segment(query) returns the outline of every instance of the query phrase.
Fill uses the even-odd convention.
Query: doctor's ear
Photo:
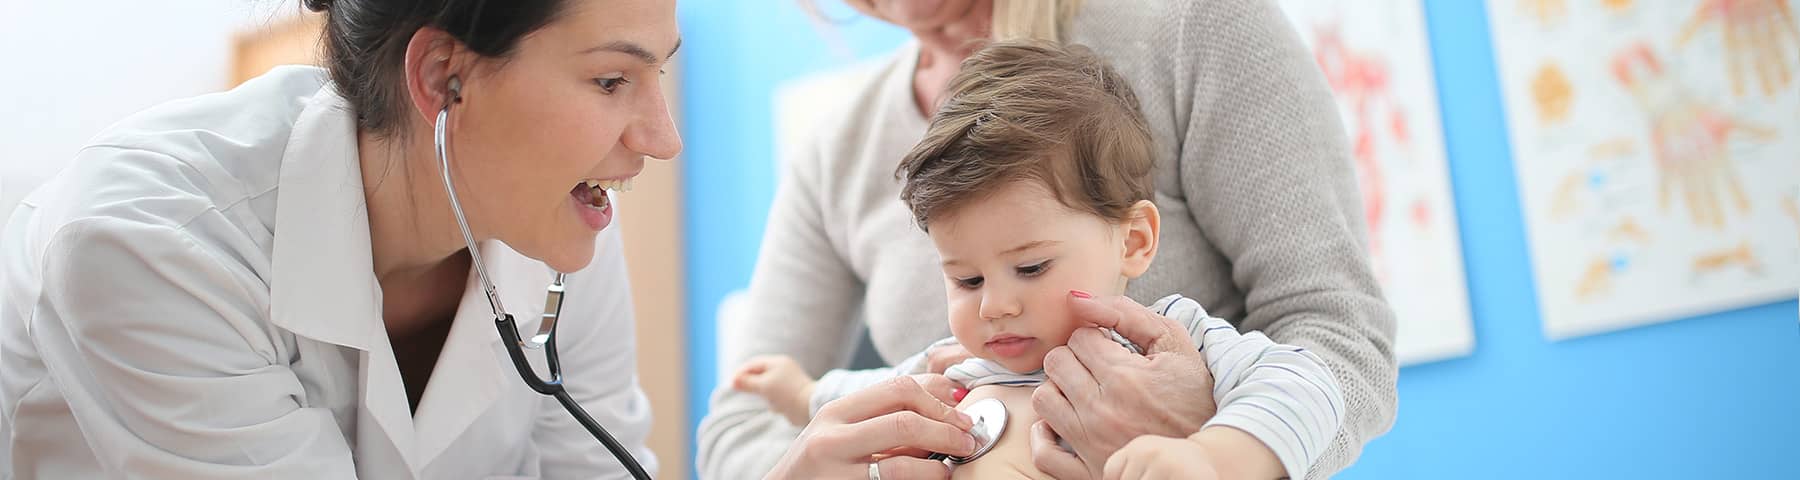
[[[446,32],[437,28],[423,27],[414,33],[407,45],[404,60],[404,77],[409,104],[424,125],[430,125],[440,109],[452,103],[458,102],[467,91],[465,72],[475,54]]]

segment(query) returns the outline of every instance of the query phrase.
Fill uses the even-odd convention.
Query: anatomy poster
[[[1790,298],[1800,284],[1800,82],[1800,30],[1791,0],[1488,0],[1489,15],[1545,333],[1554,340]]]
[[[1473,337],[1461,251],[1446,162],[1433,71],[1420,1],[1346,2],[1339,0],[1285,0],[1280,3],[1320,67],[1334,94],[1353,148],[1354,167],[1361,190],[1373,268],[1398,316],[1397,356],[1404,365],[1468,354],[1473,349]]]

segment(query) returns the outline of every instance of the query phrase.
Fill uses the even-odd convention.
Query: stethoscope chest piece
[[[953,464],[961,464],[970,462],[982,456],[993,448],[1005,431],[1008,421],[1008,415],[1004,403],[995,398],[986,398],[970,405],[962,411],[973,419],[973,427],[970,432],[976,440],[978,445],[975,451],[968,456],[958,457],[939,453],[933,454],[930,458],[947,460]]]

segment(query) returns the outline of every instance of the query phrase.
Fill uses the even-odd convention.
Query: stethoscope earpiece
[[[453,75],[449,77],[447,84],[447,88],[449,95],[448,103],[460,103],[462,99],[461,94],[461,82],[458,76]]]

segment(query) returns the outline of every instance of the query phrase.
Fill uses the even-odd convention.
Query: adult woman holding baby
[[[324,67],[280,67],[227,92],[170,102],[126,118],[92,139],[59,176],[26,198],[0,234],[0,478],[165,478],[200,479],[643,478],[657,469],[646,447],[651,409],[636,382],[632,306],[608,189],[625,188],[649,158],[673,158],[683,149],[656,79],[681,42],[674,0],[305,0],[325,18]],[[783,453],[796,476],[822,476],[854,459],[901,447],[964,455],[970,420],[949,409],[950,391],[907,381],[872,390],[819,414],[816,430],[857,440]],[[524,360],[517,331],[534,332],[560,317],[546,343]],[[558,349],[565,374],[546,382],[537,373],[555,368]],[[514,369],[540,383],[522,383]]]
[[[1072,337],[1068,347],[1051,350],[1044,363],[1050,379],[1037,395],[1091,414],[1076,416],[1041,410],[1045,423],[1073,452],[1033,436],[1034,460],[1040,470],[1058,477],[1094,476],[1111,455],[1139,436],[1187,437],[1209,419],[1211,376],[1188,343],[1157,340],[1160,319],[1137,304],[1178,292],[1245,330],[1263,331],[1277,342],[1302,346],[1323,358],[1349,401],[1343,428],[1309,474],[1326,477],[1352,462],[1364,442],[1389,428],[1394,408],[1393,318],[1367,266],[1353,174],[1332,101],[1303,47],[1275,6],[1252,0],[1126,2],[1122,0],[1048,1],[964,0],[920,1],[849,0],[852,7],[910,30],[916,39],[863,82],[851,107],[819,124],[835,126],[783,163],[785,169],[750,290],[747,324],[721,326],[729,363],[771,353],[791,356],[824,387],[855,372],[836,371],[850,354],[859,323],[865,323],[877,349],[890,364],[949,334],[937,252],[898,199],[900,185],[892,174],[901,157],[918,142],[948,80],[982,39],[1045,38],[1086,45],[1110,62],[1135,88],[1156,145],[1154,204],[1162,211],[1161,258],[1129,286],[1128,298],[1070,299],[1086,321],[1115,325],[1149,354],[1129,361],[1106,356],[1105,339]],[[700,431],[698,467],[706,477],[735,477],[765,473],[802,430],[759,397],[722,386]],[[953,348],[933,352],[932,372],[968,354]],[[1097,389],[1096,378],[1129,388]]]

